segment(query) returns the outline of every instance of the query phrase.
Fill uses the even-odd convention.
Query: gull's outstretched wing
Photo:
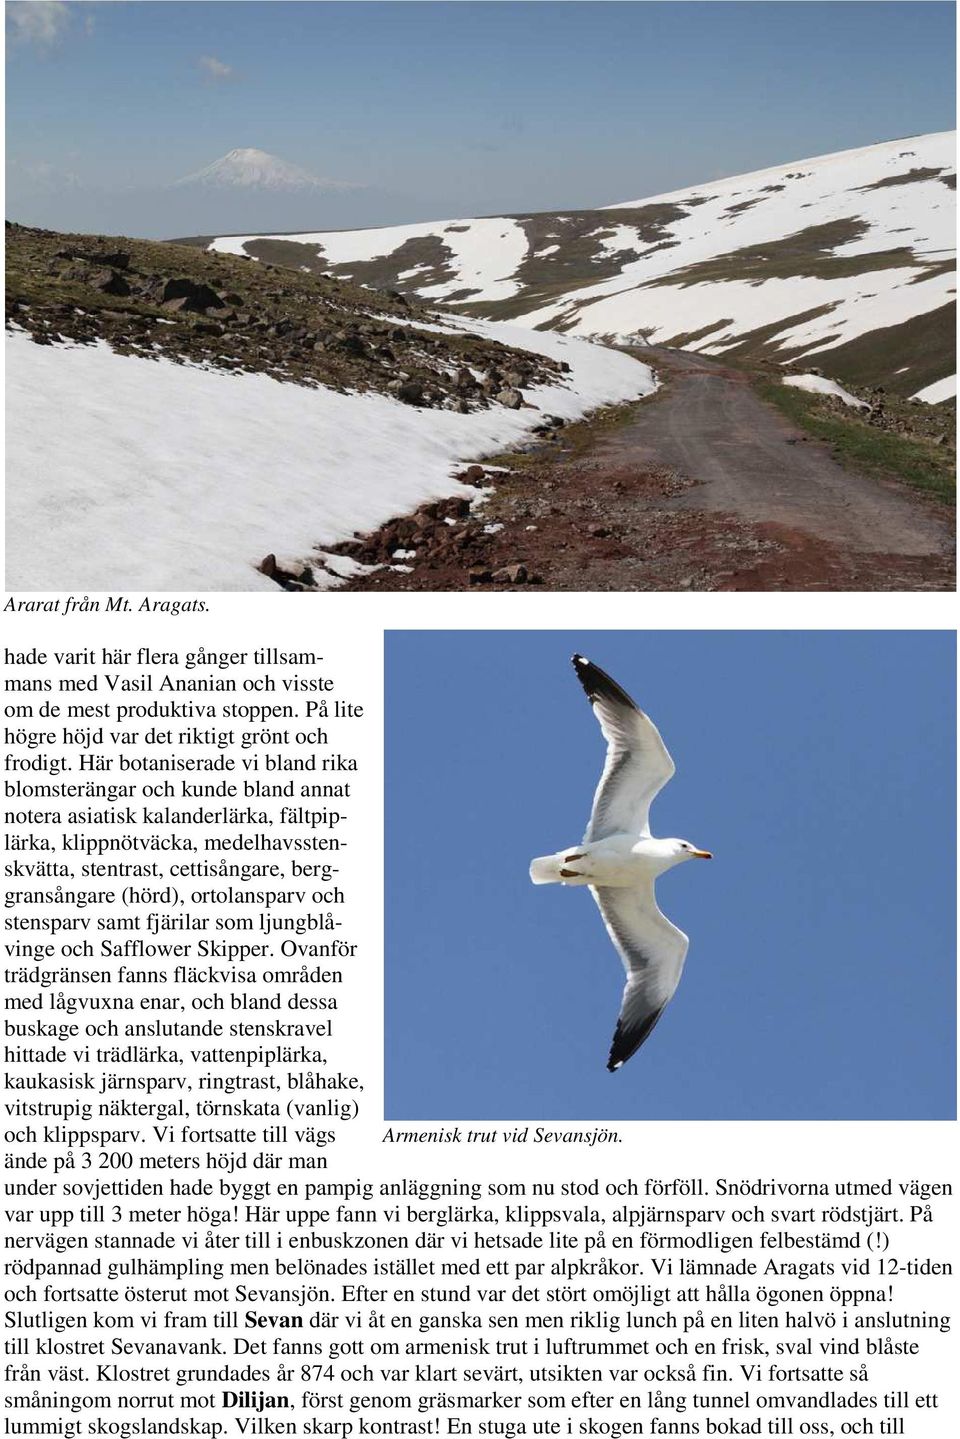
[[[580,655],[574,655],[572,664],[593,708],[608,746],[606,761],[595,796],[590,820],[583,842],[595,841],[619,833],[649,835],[649,807],[657,794],[675,772],[675,766],[654,724],[604,671]]]
[[[688,946],[688,938],[662,914],[658,908],[652,879],[636,888],[591,887],[608,932],[622,959],[627,975],[619,1017],[607,1064],[609,1071],[617,1070],[646,1040],[678,986]]]

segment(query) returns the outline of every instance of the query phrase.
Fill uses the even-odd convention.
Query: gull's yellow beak
[[[708,851],[695,849],[693,852],[693,857],[704,859],[712,859],[712,853]]]

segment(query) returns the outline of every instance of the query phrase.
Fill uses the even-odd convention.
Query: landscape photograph
[[[952,591],[955,587],[955,6],[837,0],[394,3],[12,0],[6,8],[6,589],[314,593],[337,591]]]

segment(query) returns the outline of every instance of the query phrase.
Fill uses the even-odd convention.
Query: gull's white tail
[[[534,858],[531,862],[529,871],[531,880],[535,884],[560,883],[561,856],[555,854],[550,856]]]

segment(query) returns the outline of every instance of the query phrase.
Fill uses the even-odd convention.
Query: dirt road
[[[416,551],[409,573],[385,568],[351,582],[358,589],[458,589],[478,585],[508,586],[501,572],[523,566],[525,579],[555,590],[943,590],[955,588],[952,510],[898,483],[857,474],[840,466],[827,445],[805,435],[759,398],[744,374],[694,354],[653,348],[636,352],[655,367],[665,384],[657,396],[634,405],[619,423],[599,426],[565,454],[561,445],[506,475],[489,475],[497,492],[476,516],[441,511],[433,527],[419,514],[415,536],[386,526],[358,558],[384,560],[394,543]]]
[[[833,459],[827,445],[800,435],[794,424],[759,398],[744,375],[695,354],[653,348],[642,353],[667,380],[663,394],[651,405],[637,407],[631,424],[621,429],[607,451],[614,458],[619,444],[639,463],[664,464],[698,482],[695,490],[687,492],[681,503],[702,510],[727,513],[750,523],[773,523],[858,550],[917,556],[937,554],[949,539],[942,519],[908,490],[845,470]]]

